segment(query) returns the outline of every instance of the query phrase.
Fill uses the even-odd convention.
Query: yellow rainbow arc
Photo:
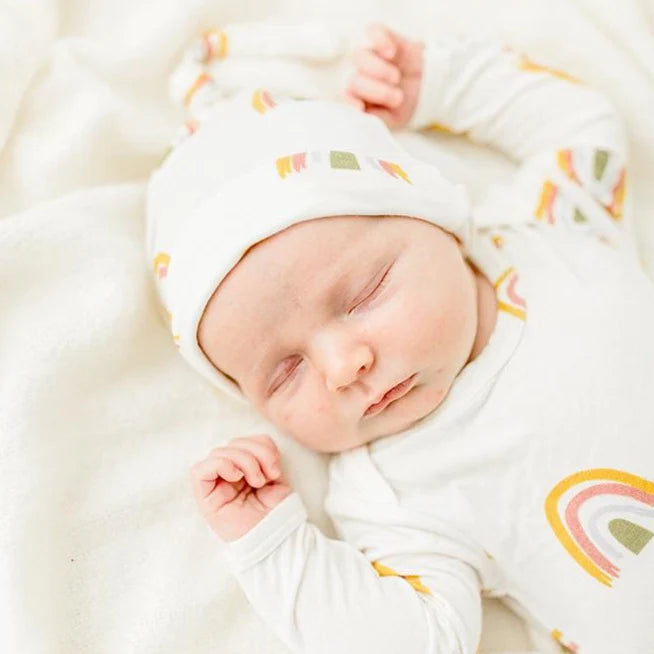
[[[582,550],[567,531],[558,513],[558,503],[563,494],[576,484],[594,480],[611,481],[621,482],[644,492],[654,494],[654,484],[636,475],[617,470],[605,468],[600,468],[580,471],[569,476],[558,483],[548,495],[545,502],[545,512],[548,520],[556,536],[564,547],[583,569],[596,579],[611,588],[612,582],[611,578],[600,569]]]

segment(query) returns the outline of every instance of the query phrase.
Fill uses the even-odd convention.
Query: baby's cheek
[[[440,405],[449,389],[448,383],[446,379],[441,380],[439,376],[436,376],[434,383],[428,384],[420,388],[422,404],[426,407],[428,411],[433,411],[436,407]],[[441,370],[437,371],[437,375],[442,374]]]
[[[279,426],[289,435],[300,442],[308,443],[307,439],[313,441],[320,438],[324,432],[329,432],[333,419],[333,408],[325,398],[314,392],[316,389],[304,389],[304,392],[300,392],[288,401],[278,413]]]
[[[278,412],[275,422],[277,426],[284,430],[288,435],[293,435],[297,429],[299,418],[297,412],[293,410],[293,402],[286,404],[283,409]]]
[[[443,345],[447,346],[447,336],[449,331],[447,310],[443,307],[439,307],[432,297],[421,294],[410,302],[406,302],[401,310],[402,317],[398,321],[401,331],[398,336],[404,344],[413,350],[413,354],[420,357],[426,357],[436,349],[440,349]]]

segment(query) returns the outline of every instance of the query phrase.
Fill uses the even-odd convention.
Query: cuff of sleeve
[[[293,491],[269,512],[256,526],[239,538],[228,543],[225,552],[233,572],[241,572],[256,564],[267,556],[276,548],[300,525],[305,522],[308,516],[304,505],[298,493]]]
[[[445,86],[450,66],[450,57],[452,50],[452,44],[442,43],[438,41],[426,40],[423,54],[423,71],[417,106],[412,117],[406,126],[410,129],[418,130],[425,128],[430,124],[438,121],[440,116],[443,112],[441,108]]]

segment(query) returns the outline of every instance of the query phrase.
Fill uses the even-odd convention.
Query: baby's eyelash
[[[361,301],[355,305],[352,310],[353,310],[360,306],[374,297],[386,286],[388,280],[388,276],[392,266],[392,264],[386,271],[379,283],[373,291]]]
[[[288,373],[284,373],[280,380],[275,383],[270,392],[271,395],[290,379],[298,368],[300,362],[299,360]]]

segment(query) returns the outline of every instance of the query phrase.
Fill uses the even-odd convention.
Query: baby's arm
[[[432,126],[467,136],[475,142],[494,146],[519,163],[540,153],[577,145],[591,145],[624,155],[625,141],[621,123],[613,107],[604,95],[564,73],[536,64],[526,56],[500,44],[463,38],[427,40],[425,44],[423,81],[417,106],[408,127],[421,128]]]
[[[298,494],[292,493],[247,534],[228,544],[227,553],[236,576],[253,607],[292,651],[310,654],[358,653],[475,654],[481,632],[481,604],[478,578],[472,567],[458,559],[451,541],[422,530],[350,520],[344,529],[351,543],[327,538],[316,526],[307,521],[306,511]],[[361,546],[366,542],[375,544],[369,547]]]
[[[553,224],[557,213],[565,214],[567,204],[576,221],[595,217],[610,231],[624,225],[622,207],[625,194],[626,139],[620,118],[605,96],[566,74],[537,64],[524,55],[497,43],[457,37],[428,39],[424,44],[416,43],[379,25],[370,31],[371,44],[366,53],[355,56],[358,72],[346,93],[346,98],[368,100],[363,93],[377,94],[365,110],[382,118],[391,127],[400,127],[396,120],[406,115],[406,106],[410,106],[410,115],[402,123],[413,129],[428,128],[466,136],[475,143],[494,146],[520,165],[519,174],[504,194],[519,195],[519,213]],[[403,104],[392,103],[394,87],[403,92]],[[420,79],[416,90],[416,70]]]
[[[233,570],[254,607],[293,651],[310,653],[375,651],[381,654],[399,651],[453,653],[473,652],[479,637],[480,615],[478,582],[472,568],[456,558],[458,554],[469,554],[469,550],[424,529],[397,527],[407,521],[395,505],[376,507],[374,501],[356,501],[347,483],[344,502],[330,483],[330,509],[336,526],[349,543],[327,538],[307,520],[307,512],[298,494],[293,492],[279,466],[280,453],[273,439],[265,434],[233,438],[226,446],[216,447],[190,470],[194,494],[202,515],[221,540],[228,542],[227,551]],[[370,524],[371,511],[382,517],[381,524]]]
[[[522,165],[512,190],[519,189],[526,202],[525,213],[544,223],[563,221],[571,214],[573,222],[594,222],[608,233],[622,226],[626,171],[626,140],[622,124],[614,108],[604,95],[563,73],[539,66],[523,55],[496,44],[468,41],[447,45],[435,41],[426,43],[424,88],[410,126],[419,127],[435,123],[454,133],[465,133],[472,141],[496,147]]]

